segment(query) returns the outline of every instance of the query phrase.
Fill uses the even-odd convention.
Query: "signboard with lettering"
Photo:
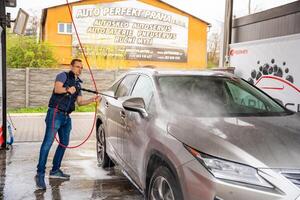
[[[300,70],[299,66],[300,60],[299,54],[300,50],[300,34],[294,34],[289,36],[285,36],[255,41],[232,44],[230,46],[230,63],[232,67],[235,67],[235,74],[247,80],[247,81],[263,90],[271,96],[281,101],[285,107],[296,112],[300,112]]]
[[[87,54],[98,52],[99,54],[112,53],[107,49],[113,48],[118,50],[113,52],[114,56],[123,56],[127,60],[145,60],[154,61],[177,62],[187,62],[188,34],[188,17],[182,16],[153,6],[137,1],[120,1],[122,2],[107,3],[92,5],[82,5],[73,7],[73,16],[74,20],[80,40],[84,47]],[[76,33],[73,26],[72,33],[72,37],[73,55],[79,52],[80,48]],[[87,48],[92,46],[94,48]]]

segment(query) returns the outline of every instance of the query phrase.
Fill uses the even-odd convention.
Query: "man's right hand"
[[[73,86],[69,88],[67,88],[67,92],[71,94],[74,94],[76,92],[76,88]]]

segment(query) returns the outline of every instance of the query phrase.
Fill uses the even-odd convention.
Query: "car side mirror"
[[[129,111],[137,112],[144,118],[148,118],[149,115],[148,114],[145,108],[145,103],[143,99],[143,98],[138,97],[135,97],[128,99],[124,101],[122,105],[123,105],[124,109],[125,109]]]

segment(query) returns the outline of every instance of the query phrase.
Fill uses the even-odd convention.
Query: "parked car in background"
[[[234,75],[223,72],[201,71],[179,71],[148,69],[138,69],[128,72],[118,79],[106,93],[102,100],[98,110],[97,131],[97,154],[99,163],[103,168],[112,167],[114,163],[119,164],[124,173],[141,192],[150,200],[290,200],[300,199],[300,115],[285,108],[259,89]]]

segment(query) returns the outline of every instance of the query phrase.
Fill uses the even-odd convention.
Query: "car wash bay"
[[[76,149],[70,149],[66,150],[65,158],[62,163],[62,169],[71,175],[70,181],[63,181],[55,179],[49,179],[48,176],[52,164],[52,160],[57,144],[53,144],[48,158],[46,176],[45,180],[47,185],[47,191],[37,190],[35,184],[34,177],[36,173],[36,167],[38,159],[39,150],[43,137],[45,128],[44,121],[45,116],[41,114],[35,115],[15,115],[11,116],[14,123],[17,128],[15,132],[15,142],[9,150],[5,151],[0,151],[0,199],[12,199],[16,200],[23,199],[99,199],[107,200],[112,199],[126,199],[134,200],[143,199],[143,197],[139,192],[122,174],[118,168],[113,168],[108,170],[104,170],[97,166],[96,145],[95,132],[89,141],[81,147]],[[77,145],[83,137],[90,131],[92,124],[93,113],[88,114],[76,114],[72,116],[73,122],[73,126],[71,138],[71,145]]]

